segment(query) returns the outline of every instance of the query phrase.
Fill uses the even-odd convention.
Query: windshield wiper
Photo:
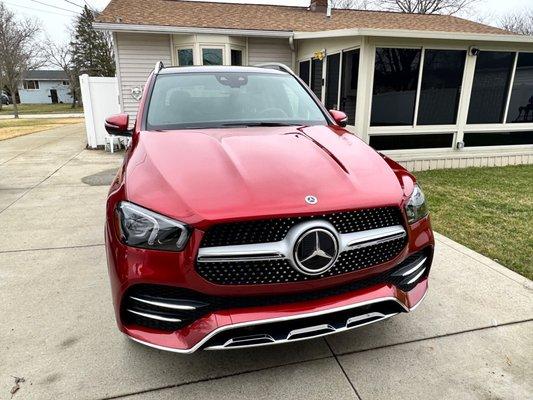
[[[288,126],[300,126],[301,124],[290,123],[280,122],[236,122],[234,123],[227,123],[221,124],[221,126],[228,127],[234,127],[232,126],[239,127],[237,126],[251,127],[262,126],[267,127]]]

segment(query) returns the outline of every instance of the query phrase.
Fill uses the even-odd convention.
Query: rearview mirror
[[[109,116],[105,121],[105,128],[110,135],[119,136],[126,136],[128,137],[132,135],[132,130],[128,129],[129,123],[129,115],[125,113]]]
[[[330,114],[338,125],[342,127],[346,127],[348,118],[347,119],[347,115],[344,112],[336,110],[329,110]]]

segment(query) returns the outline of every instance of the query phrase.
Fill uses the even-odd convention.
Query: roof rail
[[[164,67],[164,65],[162,61],[158,61],[155,65],[154,70],[154,74],[157,75]]]
[[[293,76],[297,75],[288,67],[284,64],[282,63],[272,62],[268,62],[266,63],[262,63],[254,65],[255,67],[264,68],[272,68],[274,67]]]

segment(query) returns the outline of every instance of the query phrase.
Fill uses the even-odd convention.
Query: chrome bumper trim
[[[152,314],[137,311],[129,309],[127,309],[128,312],[147,318],[160,321],[169,322],[181,322],[181,319],[164,317]]]
[[[162,346],[143,341],[126,334],[129,339],[152,348],[176,353],[187,354],[191,354],[199,349],[209,340],[216,335],[227,330],[276,322],[290,321],[296,319],[302,319],[356,308],[381,302],[392,301],[396,302],[403,308],[405,312],[410,312],[417,308],[427,295],[427,291],[419,302],[409,309],[395,297],[385,297],[349,305],[325,310],[317,312],[313,312],[293,315],[285,317],[281,317],[227,325],[215,329],[194,346],[189,349],[179,349]],[[373,323],[394,315],[389,315],[384,318],[366,323],[356,326],[359,327]],[[271,344],[274,343],[268,343],[264,344],[253,344],[246,347],[253,347]],[[301,339],[295,339],[291,341],[301,340],[305,340],[306,338]],[[241,349],[243,346],[239,346]]]
[[[159,307],[164,308],[176,310],[195,310],[196,308],[197,307],[186,305],[182,305],[163,302],[157,301],[148,300],[133,296],[129,296],[129,298],[139,302]]]

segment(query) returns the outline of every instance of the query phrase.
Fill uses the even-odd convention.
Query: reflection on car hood
[[[307,128],[291,127],[265,127],[153,132],[141,132],[126,171],[126,193],[129,200],[145,207],[188,223],[201,225],[215,220],[306,213],[318,213],[335,210],[343,210],[401,204],[403,192],[396,176],[381,156],[352,134],[335,127],[316,126]],[[307,195],[317,196],[318,204],[310,205],[304,201]]]

